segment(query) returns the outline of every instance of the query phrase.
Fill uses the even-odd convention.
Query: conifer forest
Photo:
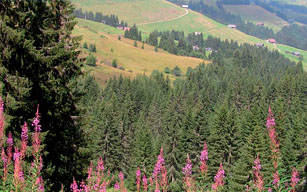
[[[81,41],[82,37],[71,35],[77,23],[73,15],[75,7],[70,1],[44,0],[40,1],[22,0],[2,0],[0,4],[0,164],[0,191],[12,192],[70,191],[75,192],[247,192],[307,192],[307,74],[303,67],[302,61],[294,62],[275,50],[213,37],[201,38],[202,43],[201,48],[210,47],[214,50],[203,56],[194,56],[210,60],[209,64],[201,63],[195,68],[190,67],[177,78],[170,78],[169,74],[156,69],[151,75],[139,74],[134,79],[121,75],[107,79],[104,86],[100,85],[94,76],[86,70]],[[192,52],[193,40],[198,41],[191,33],[186,40],[183,34],[181,54],[188,56]],[[162,33],[152,32],[145,42],[163,48],[163,44],[158,44],[161,36],[167,38],[170,32]],[[109,18],[112,26],[128,26],[124,21],[120,24],[116,15],[109,17],[99,13],[100,17]],[[126,30],[125,37],[136,40],[142,40],[141,33],[134,24],[135,37]],[[173,39],[172,43],[179,49],[178,41]]]

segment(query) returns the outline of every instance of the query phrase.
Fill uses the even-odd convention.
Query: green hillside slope
[[[138,47],[134,47],[134,41],[122,37],[121,40],[118,40],[118,34],[122,34],[122,31],[100,23],[79,19],[77,19],[78,23],[73,32],[74,35],[83,37],[81,45],[85,42],[88,44],[95,44],[97,48],[97,52],[92,54],[97,57],[97,66],[94,67],[90,66],[86,66],[102,84],[107,79],[113,76],[124,75],[124,76],[133,77],[140,74],[145,74],[150,75],[155,70],[163,71],[167,67],[172,69],[177,66],[185,73],[188,67],[194,68],[203,62],[207,63],[209,62],[200,59],[189,57],[177,56],[159,49],[158,52],[154,52],[154,47],[148,45],[144,45],[144,49],[141,48],[142,43],[137,41]],[[114,59],[116,59],[119,67],[120,66],[124,68],[124,70],[112,67],[111,64]],[[87,56],[89,52],[85,49],[83,49],[83,57]],[[171,80],[176,78],[170,74]]]
[[[136,23],[145,37],[154,30],[181,30],[186,33],[197,32],[202,32],[206,38],[206,36],[211,35],[224,39],[234,40],[240,43],[249,43],[253,44],[258,43],[263,43],[270,49],[277,49],[284,53],[287,51],[291,51],[295,50],[304,55],[304,64],[307,69],[307,52],[305,51],[282,45],[274,45],[270,44],[265,41],[252,36],[247,35],[235,29],[231,29],[226,26],[215,21],[199,13],[189,10],[187,14],[186,10],[176,5],[163,0],[152,0],[148,1],[140,0],[100,0],[102,1],[94,0],[87,1],[83,0],[73,0],[78,8],[78,6],[85,10],[100,11],[104,14],[113,14],[118,15],[120,20],[128,21],[130,25]],[[284,54],[294,61],[298,61],[298,57],[295,57],[289,54]],[[151,13],[155,11],[155,15]]]

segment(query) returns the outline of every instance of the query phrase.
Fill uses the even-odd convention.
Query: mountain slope
[[[184,31],[185,33],[202,32],[205,36],[212,35],[224,39],[234,40],[240,43],[248,43],[253,44],[258,43],[262,43],[271,50],[276,49],[280,51],[294,61],[298,61],[298,58],[286,53],[286,51],[296,51],[301,53],[304,57],[303,63],[307,69],[307,51],[277,44],[278,45],[273,45],[255,37],[247,35],[235,29],[231,29],[224,25],[196,12],[189,10],[189,13],[185,15],[185,9],[182,8],[176,5],[163,0],[153,0],[149,1],[139,0],[104,0],[100,1],[96,0],[87,1],[83,0],[72,0],[76,3],[76,7],[80,6],[85,10],[100,11],[104,14],[113,14],[118,15],[120,20],[129,21],[129,24],[136,23],[145,37],[154,30],[158,30],[162,31],[175,29]],[[155,22],[148,24],[143,24],[147,22]],[[152,15],[153,9],[156,13]]]
[[[87,44],[96,44],[97,52],[92,54],[97,57],[97,66],[93,67],[87,66],[98,79],[103,83],[107,79],[115,75],[117,76],[121,74],[125,76],[134,77],[140,74],[145,74],[150,75],[155,70],[164,71],[165,67],[172,69],[176,66],[178,66],[184,74],[189,66],[193,68],[203,62],[207,63],[209,62],[197,58],[178,56],[171,54],[159,49],[158,52],[154,52],[154,47],[145,44],[144,49],[141,49],[142,43],[137,41],[138,47],[134,47],[134,41],[122,37],[119,41],[117,35],[122,33],[122,31],[112,27],[99,23],[81,19],[77,19],[78,23],[74,30],[73,35],[83,35],[82,44],[87,41]],[[126,70],[123,70],[110,66],[114,59],[116,59],[119,67],[120,66]],[[88,52],[83,48],[83,57],[87,56]],[[174,79],[172,75],[169,78]]]

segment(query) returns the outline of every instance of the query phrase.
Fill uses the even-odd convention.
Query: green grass
[[[282,19],[274,14],[256,5],[224,5],[225,10],[232,14],[237,15],[239,15],[242,19],[246,21],[250,21],[255,23],[260,22],[262,22],[267,26],[271,28],[276,32],[280,30],[283,26],[287,24],[287,22]]]
[[[259,43],[264,43],[266,47],[272,50],[278,48],[284,54],[286,50],[292,52],[292,50],[299,51],[304,57],[304,66],[307,65],[306,57],[307,52],[302,50],[296,49],[288,46],[280,45],[275,46],[253,36],[247,35],[235,29],[230,29],[223,25],[201,14],[189,10],[189,14],[178,19],[150,24],[140,25],[138,26],[143,33],[143,37],[148,37],[149,33],[155,30],[182,30],[186,34],[198,31],[203,33],[206,38],[209,34],[210,35],[224,39],[231,39],[240,43],[248,43],[252,44]],[[174,14],[170,18],[178,17],[185,12],[183,9],[176,5],[168,3],[162,0],[152,0],[150,4],[154,2],[153,8],[144,4],[144,2],[149,2],[142,0],[94,0],[89,1],[81,0],[72,0],[78,3],[83,9],[104,10],[114,11],[115,14],[122,14],[120,10],[124,9],[128,13],[133,13],[130,15],[124,15],[125,18],[129,18],[133,20],[138,20],[144,22],[151,21],[142,16],[148,11],[147,17],[151,14],[152,10],[159,12],[164,12],[167,7],[171,10],[180,10]],[[116,34],[123,34],[123,31],[98,23],[78,19],[79,23],[78,25],[82,27],[86,26],[93,30],[105,33]],[[298,58],[286,53],[285,55],[294,61],[299,62]],[[163,14],[158,17],[156,13],[152,18],[155,20],[164,18]],[[108,6],[111,4],[118,8],[116,9]],[[130,63],[127,59],[125,61],[132,64],[133,59],[130,59]],[[128,4],[134,5],[138,4],[138,6],[125,6]],[[154,70],[151,66],[149,71]],[[137,71],[142,71],[141,69],[137,68]],[[156,69],[162,69],[161,66]],[[79,35],[86,31],[80,32]],[[145,62],[153,62],[148,60]],[[131,55],[138,55],[135,53]]]
[[[280,51],[290,59],[296,62],[298,61],[298,57],[292,55],[288,53],[286,53],[286,51],[293,52],[300,52],[301,55],[303,55],[303,62],[302,60],[304,68],[307,72],[307,51],[303,51],[299,49],[298,49],[285,45],[278,44],[277,46]]]
[[[106,80],[115,75],[116,76],[123,75],[127,77],[134,77],[140,74],[144,74],[150,75],[155,70],[164,71],[165,67],[173,69],[177,64],[185,74],[188,67],[194,68],[203,62],[208,63],[208,62],[197,58],[178,56],[171,54],[159,49],[156,53],[153,46],[145,45],[145,49],[141,49],[142,42],[138,42],[138,47],[134,47],[134,41],[129,39],[122,38],[118,41],[118,36],[117,29],[111,30],[109,26],[99,23],[86,20],[78,19],[79,22],[72,34],[77,36],[81,35],[83,39],[81,45],[85,42],[88,44],[96,44],[97,52],[92,54],[97,57],[97,66],[95,67],[88,66],[86,67],[103,85]],[[122,70],[109,66],[115,58],[119,65],[126,69]],[[82,57],[86,57],[88,54],[87,50],[82,49],[83,52]],[[170,79],[176,79],[171,74]],[[118,32],[122,32],[120,29]]]
[[[127,22],[131,25],[145,22],[160,21],[158,20],[173,18],[177,16],[185,13],[185,11],[179,7],[172,4],[166,1],[158,0],[72,0],[78,9],[80,6],[83,10],[97,12],[101,12],[104,14],[114,14],[118,16],[120,20],[123,20]]]

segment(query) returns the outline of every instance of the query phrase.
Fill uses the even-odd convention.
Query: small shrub
[[[117,65],[117,60],[115,58],[112,62],[112,67],[117,68],[118,64]]]
[[[86,63],[87,65],[96,66],[96,62],[97,60],[95,56],[91,54],[89,55],[88,55],[86,59]]]
[[[88,49],[88,47],[87,42],[84,42],[83,47],[83,48]]]
[[[137,47],[137,43],[138,42],[134,41],[134,47]]]
[[[91,52],[96,52],[96,45],[94,44],[90,44],[89,49],[87,49]]]
[[[169,67],[166,67],[164,70],[164,71],[166,74],[170,74],[171,71]]]
[[[172,70],[172,74],[177,77],[179,77],[183,74],[182,73],[181,69],[177,66]]]

